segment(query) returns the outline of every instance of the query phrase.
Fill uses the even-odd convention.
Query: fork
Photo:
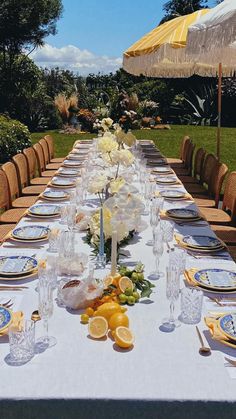
[[[233,366],[236,367],[236,360],[233,360],[227,357],[225,357],[225,360]]]
[[[6,302],[1,304],[3,307],[7,308],[11,308],[13,305],[13,303],[11,299]]]
[[[211,298],[211,301],[212,299],[215,303],[216,301],[216,304],[222,307],[233,306],[235,306],[236,305],[236,301],[232,301],[228,299],[228,301],[226,302],[221,302],[222,300],[222,298]]]

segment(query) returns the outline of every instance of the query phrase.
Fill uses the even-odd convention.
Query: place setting
[[[0,256],[0,281],[12,281],[27,280],[30,278],[34,277],[37,273],[38,264],[36,259],[34,257],[19,255],[14,255],[10,256]]]
[[[76,183],[74,179],[69,178],[53,177],[51,181],[48,186],[52,187],[53,188],[71,188],[75,187]]]
[[[163,185],[174,185],[181,184],[181,183],[177,177],[175,176],[169,176],[165,177],[163,176],[159,177],[159,176],[155,178],[155,182],[158,184]]]
[[[66,191],[47,189],[40,195],[40,198],[47,201],[64,201],[69,199],[70,198],[70,194],[67,192]]]
[[[29,216],[29,217],[45,219],[45,220],[48,218],[54,218],[60,216],[61,208],[60,206],[51,204],[37,204],[32,206],[28,209],[27,215]]]
[[[175,189],[167,189],[159,191],[159,195],[168,201],[176,201],[189,200],[191,197],[192,196],[184,191]]]
[[[71,169],[63,167],[62,167],[56,172],[56,176],[63,177],[78,178],[76,177],[80,176],[80,171],[77,169]]]
[[[18,243],[22,243],[26,244],[35,243],[33,244],[44,242],[48,240],[48,237],[50,232],[50,228],[45,226],[37,225],[27,225],[13,229],[9,238],[12,242]]]
[[[65,159],[62,165],[62,166],[67,167],[81,167],[83,163],[82,161],[79,162],[75,160],[69,160]]]

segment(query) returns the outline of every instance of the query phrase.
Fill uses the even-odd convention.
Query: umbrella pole
[[[221,120],[222,102],[222,63],[219,63],[219,67],[218,84],[218,117],[217,136],[217,150],[216,152],[218,160],[220,160],[220,148],[221,130]]]

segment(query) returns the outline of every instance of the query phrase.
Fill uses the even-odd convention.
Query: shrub
[[[1,163],[8,161],[14,155],[23,151],[24,148],[31,146],[30,134],[28,128],[24,125],[18,121],[9,118],[3,115],[0,115],[0,157]]]

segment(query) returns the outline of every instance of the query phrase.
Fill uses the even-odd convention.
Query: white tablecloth
[[[225,366],[222,354],[234,355],[235,351],[212,340],[203,321],[198,325],[212,349],[212,355],[206,358],[198,354],[199,342],[194,326],[183,324],[170,333],[163,332],[161,326],[162,320],[169,312],[169,304],[165,296],[165,278],[155,281],[156,287],[151,297],[127,309],[131,328],[135,335],[135,344],[133,349],[129,351],[118,350],[111,339],[96,341],[89,338],[87,326],[80,325],[80,312],[73,312],[57,306],[55,301],[53,317],[49,321],[49,332],[57,338],[57,345],[35,356],[28,364],[18,367],[12,367],[6,364],[4,359],[9,352],[8,338],[0,338],[0,367],[1,375],[0,412],[4,418],[68,418],[105,417],[109,418],[140,417],[154,418],[213,417],[236,417],[235,406],[230,403],[236,401],[236,380],[232,379]],[[151,235],[150,226],[146,231],[134,238],[126,248],[127,258],[123,260],[131,265],[141,260],[145,265],[146,278],[155,265],[151,247],[146,244]],[[17,308],[23,310],[27,318],[38,306],[38,296],[35,290],[37,279],[27,282],[29,289],[23,290]],[[210,259],[197,259],[187,256],[187,267],[224,267],[228,269],[236,269],[232,260]],[[37,253],[37,257],[45,254],[48,245],[23,249],[23,246],[16,248],[8,240],[0,249],[0,254],[29,254]],[[201,233],[215,235],[206,227],[178,227],[178,231],[184,234]],[[78,248],[90,254],[91,248],[82,241],[83,233],[77,232]],[[166,251],[161,259],[160,267],[164,272],[169,259]],[[38,219],[23,218],[19,224],[40,223]],[[46,220],[46,225],[62,227],[57,219]],[[205,299],[205,309],[209,307],[216,311],[217,306]],[[42,322],[37,322],[36,327],[36,335],[40,337]],[[179,314],[179,307],[177,303],[176,314]],[[169,203],[165,207],[174,206]],[[182,280],[181,287],[185,286]]]

